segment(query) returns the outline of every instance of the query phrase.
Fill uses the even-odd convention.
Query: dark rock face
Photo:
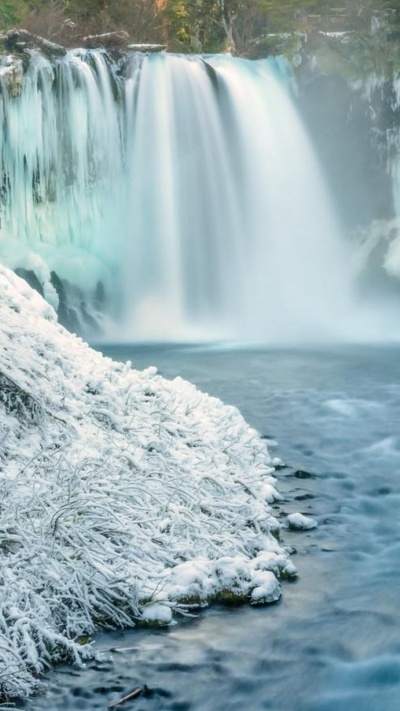
[[[69,330],[79,335],[81,334],[81,326],[76,309],[69,304],[69,300],[67,296],[67,291],[70,287],[69,282],[62,281],[55,272],[51,271],[51,282],[57,293],[59,299],[58,314],[59,322]]]
[[[41,283],[34,272],[34,271],[21,268],[17,268],[15,271],[16,274],[23,279],[44,298],[44,291]]]
[[[330,188],[342,226],[347,232],[376,220],[391,220],[395,215],[390,168],[393,146],[397,152],[400,145],[400,105],[396,84],[398,71],[394,66],[391,55],[376,61],[376,50],[374,37],[365,38],[365,42],[354,32],[312,32],[302,38],[294,64],[294,70],[298,86],[298,104]]]
[[[104,285],[100,280],[97,284],[94,294],[85,294],[79,288],[68,281],[59,277],[56,272],[51,271],[51,282],[57,294],[59,302],[57,311],[59,322],[70,331],[78,335],[89,337],[99,336],[102,332],[102,324],[104,315],[108,308],[108,299]],[[14,272],[23,279],[44,298],[45,296],[43,286],[34,271],[18,267]]]
[[[103,282],[102,281],[98,281],[96,285],[95,294],[94,299],[95,297],[95,304],[98,309],[101,310],[105,307],[106,303],[106,294]]]
[[[390,219],[393,215],[391,179],[387,169],[388,149],[386,131],[396,118],[390,101],[390,80],[372,94],[370,101],[338,74],[317,75],[305,84],[300,83],[299,105],[306,125],[312,138],[336,204],[337,211],[344,227],[351,230],[360,225],[365,225],[376,219]]]
[[[67,280],[60,279],[56,272],[51,271],[51,282],[57,293],[59,301],[58,312],[59,322],[70,331],[78,335],[93,336],[98,335],[102,332],[101,323],[101,316],[98,307],[105,309],[106,301],[104,286],[101,282],[98,282],[95,295],[90,304],[87,297],[77,286],[72,284]],[[99,294],[102,295],[102,303],[99,303]]]

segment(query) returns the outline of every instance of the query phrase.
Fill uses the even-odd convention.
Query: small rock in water
[[[313,519],[305,516],[300,513],[295,513],[288,515],[287,520],[288,525],[290,529],[299,531],[304,530],[310,530],[318,526],[318,522]]]
[[[274,457],[271,462],[273,467],[276,469],[284,468],[286,466],[284,461],[280,458],[278,457]]]
[[[172,612],[170,607],[166,605],[160,604],[152,604],[145,607],[141,612],[141,619],[149,623],[157,623],[161,625],[167,625],[171,623],[172,619]]]
[[[275,602],[279,600],[281,596],[281,587],[274,574],[270,571],[259,571],[254,575],[254,579],[257,583],[256,587],[252,590],[251,597],[251,604],[262,604]]]
[[[314,475],[304,470],[298,470],[294,472],[294,476],[299,479],[305,479],[314,478]]]

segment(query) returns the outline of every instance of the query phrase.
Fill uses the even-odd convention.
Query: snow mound
[[[36,292],[11,272],[0,265],[0,541],[0,693],[4,696],[26,696],[34,691],[44,670],[57,659],[68,658],[79,663],[93,651],[84,639],[100,627],[131,626],[139,619],[168,624],[175,613],[217,597],[235,597],[257,603],[277,601],[281,593],[278,577],[295,575],[295,568],[271,531],[280,529],[267,504],[278,499],[271,461],[263,443],[238,412],[179,378],[169,382],[158,375],[154,367],[140,372],[105,358],[57,324],[54,311]]]
[[[317,521],[298,512],[291,514],[287,516],[287,524],[290,529],[300,531],[315,529],[318,525]]]

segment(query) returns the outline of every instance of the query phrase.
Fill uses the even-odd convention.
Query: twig
[[[114,708],[121,705],[126,702],[130,700],[132,700],[138,697],[145,691],[146,687],[141,687],[136,689],[132,692],[126,696],[112,703],[107,707],[110,708]]]

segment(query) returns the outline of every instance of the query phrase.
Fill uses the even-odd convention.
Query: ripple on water
[[[382,409],[382,404],[379,402],[360,399],[355,399],[338,398],[325,401],[326,406],[338,414],[349,418],[362,416],[371,414],[376,415],[376,412]]]
[[[326,693],[320,698],[307,705],[305,711],[398,711],[400,695],[400,655],[385,655],[380,657],[345,664],[337,662],[334,667],[329,682],[330,692]]]

